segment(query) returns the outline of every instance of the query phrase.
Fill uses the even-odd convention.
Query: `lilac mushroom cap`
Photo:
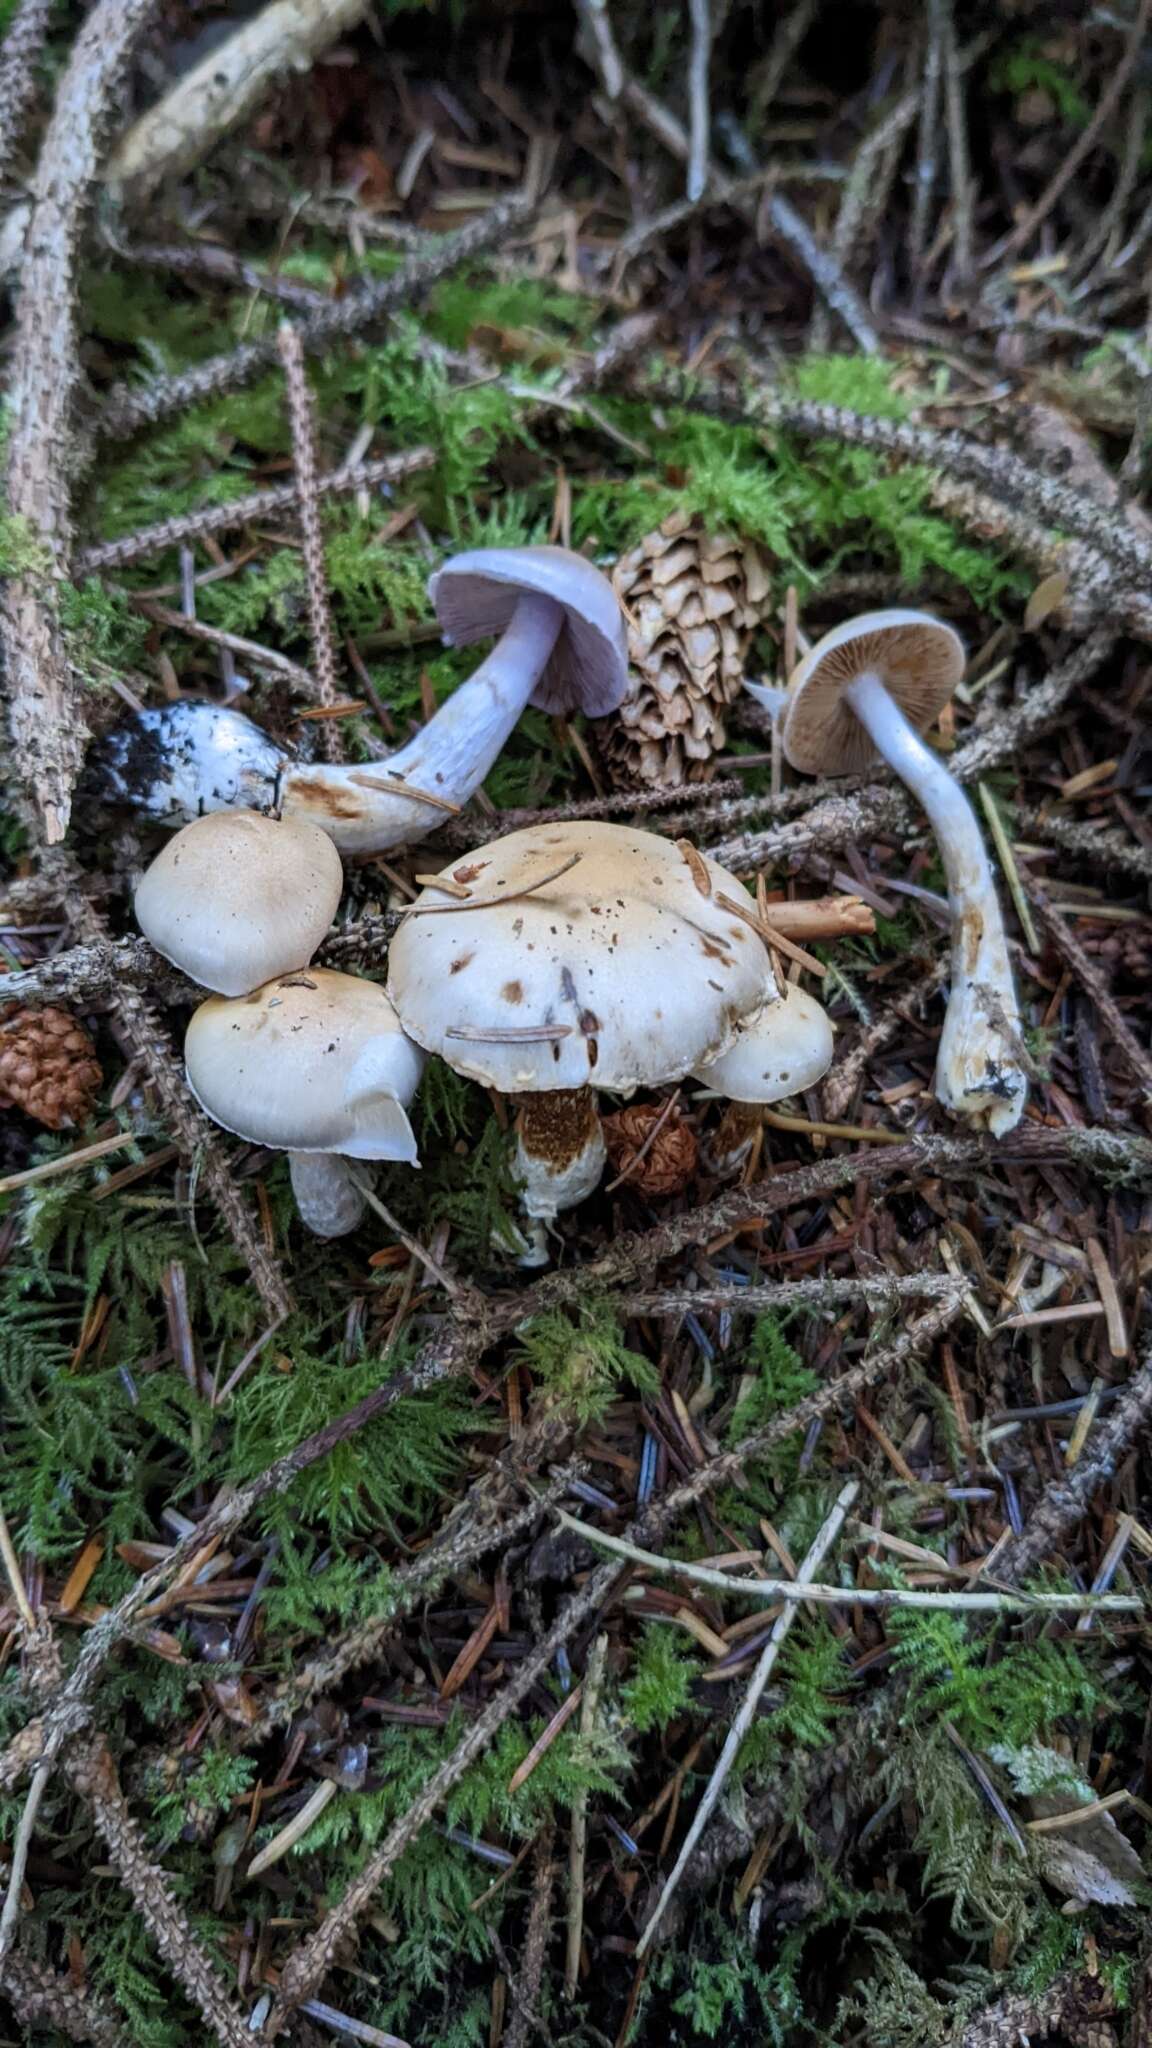
[[[558,546],[541,545],[507,549],[476,549],[453,557],[430,579],[429,592],[446,638],[451,645],[465,646],[503,636],[523,598],[535,595],[561,608],[563,617],[555,643],[536,681],[529,701],[537,708],[560,716],[579,711],[596,718],[617,709],[628,690],[628,660],[624,621],[618,599],[607,577],[583,556]]]

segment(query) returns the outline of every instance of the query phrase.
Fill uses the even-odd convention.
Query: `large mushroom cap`
[[[845,687],[865,672],[876,675],[918,732],[930,727],[964,674],[965,646],[952,628],[927,613],[893,608],[859,616],[826,633],[800,662],[791,677],[782,738],[784,752],[791,765],[803,773],[837,776],[859,773],[873,765],[878,757],[868,732],[842,698]]]
[[[416,1142],[405,1109],[419,1083],[424,1058],[404,1033],[392,1004],[380,985],[330,970],[310,969],[279,978],[237,1000],[209,999],[193,1013],[184,1044],[188,1083],[205,1111],[226,1129],[254,1143],[295,1152],[330,1152],[353,1158],[417,1162]]]
[[[756,912],[742,885],[711,860],[652,834],[605,823],[576,822],[518,831],[479,849],[441,871],[448,888],[426,887],[389,948],[389,991],[408,1034],[462,1073],[509,1094],[594,1086],[619,1092],[678,1079],[728,1047],[738,1019],[776,994],[767,951],[746,918]]]
[[[562,606],[566,621],[530,700],[537,708],[564,715],[578,710],[597,718],[617,708],[628,692],[628,660],[623,615],[609,580],[588,559],[561,547],[543,545],[518,548],[472,550],[453,557],[430,579],[429,592],[447,640],[461,646],[502,636],[522,596],[532,592]]]
[[[832,1023],[822,1005],[804,990],[789,986],[780,1000],[767,1003],[738,1022],[732,1045],[714,1061],[696,1070],[694,1077],[731,1101],[766,1105],[810,1087],[828,1071],[833,1055]]]
[[[255,812],[219,810],[185,825],[166,845],[147,870],[136,891],[133,907],[141,929],[157,950],[203,986],[232,997],[244,994],[275,976],[307,964],[331,924],[340,899],[343,877],[340,857],[330,839],[309,821],[291,818],[278,821]]]

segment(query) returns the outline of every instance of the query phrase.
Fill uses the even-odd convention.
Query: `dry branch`
[[[441,238],[431,250],[410,257],[390,278],[352,289],[298,325],[304,353],[311,354],[414,303],[454,269],[505,240],[530,219],[534,201],[518,193],[498,201],[475,221]],[[274,334],[241,345],[181,373],[154,378],[141,384],[114,387],[96,423],[103,436],[124,437],[209,398],[244,387],[277,362],[277,342]]]
[[[237,125],[259,102],[276,78],[287,72],[302,71],[345,30],[354,27],[366,10],[367,0],[274,0],[182,77],[119,141],[104,173],[108,183],[146,188],[203,160],[222,135]]]
[[[118,2022],[66,1976],[59,1976],[22,1955],[8,1958],[0,1972],[0,1992],[8,1999],[18,2020],[58,2031],[72,2041],[93,2044],[93,2048],[131,2048]]]
[[[1035,469],[1005,448],[981,444],[955,431],[941,433],[915,424],[857,413],[844,408],[778,395],[769,390],[749,396],[742,405],[716,397],[702,397],[679,379],[640,379],[636,388],[650,400],[808,437],[864,447],[937,469],[956,480],[978,484],[1010,505],[1017,505],[1084,541],[1139,586],[1152,576],[1152,547],[1138,538],[1125,518],[1109,512],[1067,485]]]
[[[77,577],[107,571],[188,542],[266,521],[297,504],[297,487],[294,483],[270,488],[170,518],[117,539],[95,543],[77,552],[74,565]],[[419,447],[370,461],[346,465],[315,479],[319,498],[348,496],[358,491],[396,482],[433,466],[436,458],[434,449]]]
[[[0,46],[0,180],[6,178],[36,91],[36,73],[53,10],[53,0],[21,0]]]
[[[339,701],[335,647],[328,596],[327,575],[318,504],[314,409],[297,328],[287,321],[279,329],[278,344],[284,370],[291,428],[310,622],[316,703],[329,708]],[[318,738],[323,759],[336,764],[345,757],[341,736],[335,721],[323,721]]]
[[[1014,1584],[1031,1575],[1080,1521],[1098,1490],[1110,1479],[1138,1435],[1152,1419],[1152,1355],[1135,1374],[1105,1420],[1096,1425],[1072,1470],[1053,1479],[1021,1535],[1012,1541],[996,1561],[996,1580]]]
[[[163,1958],[201,2014],[220,2048],[251,2048],[252,2036],[245,2016],[231,1998],[221,1972],[197,1938],[174,1893],[166,1872],[151,1860],[142,1833],[129,1810],[105,1738],[99,1735],[81,1745],[68,1762],[69,1781],[89,1806],[110,1858]]]
[[[642,1958],[654,1938],[698,1842],[717,1803],[740,1748],[752,1724],[759,1702],[799,1610],[795,1603],[789,1603],[777,1617],[767,1644],[759,1657],[739,1709],[733,1721],[671,1873],[644,1928],[636,1952]],[[797,1588],[814,1581],[819,1568],[838,1536],[859,1490],[859,1481],[846,1482],[797,1572]]]
[[[80,384],[75,280],[80,239],[105,129],[114,111],[117,88],[135,43],[155,8],[156,0],[100,0],[81,29],[60,86],[38,165],[35,201],[28,231],[10,370],[10,430],[6,474],[7,511],[21,526],[28,546],[43,555],[43,567],[11,578],[0,611],[0,644],[7,681],[14,767],[30,794],[47,844],[60,843],[68,827],[73,789],[86,735],[57,606],[58,585],[70,574],[73,414]]]
[[[1114,1042],[1124,1064],[1137,1082],[1147,1103],[1152,1104],[1152,1056],[1141,1043],[1125,1015],[1105,984],[1098,968],[1084,949],[1068,922],[1039,891],[1033,891],[1032,900],[1048,936],[1066,964],[1077,977]]]

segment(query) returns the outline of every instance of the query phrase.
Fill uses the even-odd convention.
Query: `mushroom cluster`
[[[112,751],[112,786],[159,820],[186,821],[146,872],[135,895],[138,923],[157,949],[212,993],[193,1015],[185,1041],[188,1082],[210,1117],[249,1141],[286,1151],[302,1220],[326,1238],[354,1229],[366,1204],[356,1161],[419,1162],[408,1112],[429,1054],[509,1100],[530,1263],[547,1257],[547,1226],[596,1188],[607,1156],[597,1099],[691,1081],[728,1103],[720,1149],[732,1165],[770,1104],[812,1086],[831,1064],[832,1027],[820,1003],[798,987],[778,984],[770,949],[775,935],[742,883],[694,846],[626,826],[580,820],[511,833],[444,867],[407,908],[390,950],[388,986],[311,965],[338,908],[344,879],[340,854],[384,849],[417,837],[437,810],[456,809],[479,785],[525,704],[600,715],[619,704],[627,683],[621,612],[606,579],[582,557],[546,547],[477,551],[451,559],[429,585],[447,639],[497,642],[483,663],[401,753],[364,769],[294,764],[244,718],[214,706],[175,706],[142,717]],[[786,692],[748,685],[781,716],[784,754],[801,771],[848,774],[881,754],[916,794],[934,825],[949,881],[953,923],[953,980],[936,1078],[944,1106],[999,1134],[1019,1120],[1026,1091],[1014,990],[1002,921],[982,840],[964,796],[920,738],[963,673],[963,647],[951,629],[918,612],[870,614],[830,633],[804,657]],[[149,773],[128,792],[129,766],[144,758]]]

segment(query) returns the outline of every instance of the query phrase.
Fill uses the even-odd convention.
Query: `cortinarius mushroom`
[[[315,968],[279,977],[239,999],[209,999],[194,1012],[185,1039],[186,1072],[192,1091],[209,1116],[228,1130],[256,1144],[289,1152],[292,1183],[302,1221],[317,1235],[334,1238],[355,1228],[364,1212],[364,1197],[345,1161],[393,1160],[418,1165],[416,1141],[406,1112],[419,1084],[424,1056],[403,1031],[392,1004],[380,985],[345,974]]]
[[[138,925],[157,950],[201,985],[225,996],[240,996],[277,976],[307,965],[331,924],[341,897],[343,874],[340,857],[330,839],[306,820],[275,820],[256,812],[211,812],[187,825],[171,839],[147,869],[136,890],[134,905]]]
[[[627,1093],[695,1075],[710,1081],[712,1065],[735,1046],[740,1021],[779,1001],[752,900],[740,883],[704,855],[643,831],[602,823],[580,822],[512,833],[446,868],[411,907],[389,951],[389,991],[406,1032],[457,1070],[518,1101],[518,1165],[528,1217],[546,1221],[582,1200],[599,1182],[605,1151],[593,1090]]]
[[[725,1173],[736,1168],[763,1127],[762,1108],[814,1085],[827,1072],[833,1057],[833,1031],[831,1021],[820,1003],[800,987],[786,985],[778,1000],[767,1002],[738,1022],[734,1039],[727,1051],[692,1076],[711,1092],[727,1098],[730,1105],[712,1141],[709,1158],[714,1168]]]
[[[558,713],[606,714],[619,706],[627,691],[627,655],[621,610],[607,578],[587,559],[563,548],[480,549],[450,559],[428,586],[447,641],[460,646],[499,635],[492,652],[408,745],[382,763],[342,766],[298,765],[242,714],[209,704],[182,703],[146,710],[103,742],[103,780],[109,796],[135,804],[159,822],[178,824],[206,811],[237,806],[273,809],[317,824],[343,853],[379,852],[418,839],[432,829],[438,813],[459,809],[481,784],[527,704]]]
[[[946,872],[952,921],[952,985],[940,1043],[934,1086],[945,1109],[999,1136],[1013,1129],[1023,1113],[1028,1086],[1021,1058],[1021,1023],[1000,909],[981,833],[964,793],[919,735],[937,717],[964,672],[964,646],[953,629],[928,614],[890,609],[857,617],[824,636],[799,663],[786,693],[749,683],[747,688],[774,713],[783,710],[782,744],[792,766],[811,774],[846,775],[867,769],[879,754],[920,802],[932,825]]]

